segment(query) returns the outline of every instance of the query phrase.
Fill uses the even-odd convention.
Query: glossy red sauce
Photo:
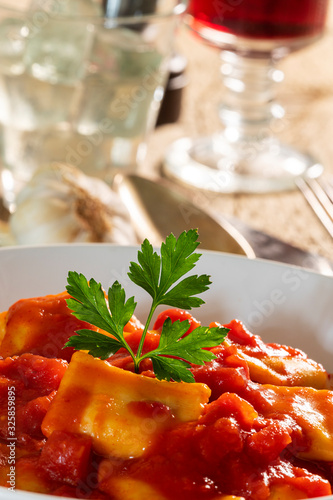
[[[7,333],[0,346],[0,355],[3,357],[11,356],[13,353],[18,354],[28,352],[50,358],[61,358],[69,361],[74,351],[71,347],[64,348],[64,345],[70,336],[75,334],[75,331],[81,328],[88,328],[88,324],[75,318],[67,308],[66,299],[70,296],[65,292],[55,296],[51,295],[45,297],[19,300],[9,308],[7,318]]]
[[[39,324],[36,318],[42,319],[38,339],[44,338],[41,332],[44,328],[45,341],[31,349],[35,354],[29,353],[0,360],[0,484],[6,486],[9,472],[8,447],[11,437],[8,433],[7,409],[9,390],[15,393],[16,415],[15,441],[16,457],[16,488],[57,495],[80,498],[113,499],[110,477],[117,475],[146,481],[168,500],[215,500],[219,494],[233,495],[251,500],[268,500],[272,488],[288,485],[307,498],[332,494],[333,463],[308,462],[296,458],[297,451],[308,446],[299,426],[292,416],[271,415],[269,411],[269,399],[261,385],[251,380],[249,365],[242,356],[240,349],[259,359],[272,352],[299,357],[305,356],[300,351],[275,344],[268,345],[245,329],[240,322],[234,321],[229,324],[228,342],[213,349],[217,359],[204,366],[193,366],[192,370],[196,381],[206,383],[212,390],[211,401],[205,408],[203,416],[197,421],[170,426],[146,452],[141,458],[123,461],[98,456],[93,452],[91,438],[85,435],[76,435],[62,431],[54,431],[47,440],[41,432],[41,424],[68,366],[69,351],[59,349],[55,358],[40,355],[53,337],[54,345],[67,340],[79,324],[71,317],[65,308],[65,295],[56,300],[48,300],[44,308],[39,300],[18,304],[10,310],[8,325]],[[148,419],[154,417],[172,418],[168,407],[159,403],[138,401],[130,404],[131,412]],[[137,349],[142,331],[140,323],[133,319],[127,327],[126,338],[133,350]],[[158,346],[160,330],[167,313],[155,323],[156,330],[148,333],[144,346],[144,352]],[[124,369],[134,370],[131,361],[124,351],[120,351],[108,361]],[[141,372],[150,377],[154,376],[150,361],[146,360]],[[188,313],[172,310],[172,320],[188,318]],[[199,323],[193,319],[191,325]]]

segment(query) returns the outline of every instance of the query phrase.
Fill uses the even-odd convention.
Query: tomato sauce
[[[5,357],[15,355],[27,352],[40,355],[49,358],[61,358],[69,361],[74,351],[71,347],[64,348],[65,343],[71,335],[74,335],[77,329],[90,327],[87,323],[76,319],[71,313],[67,306],[66,301],[70,296],[65,292],[56,296],[50,295],[45,297],[19,300],[9,308],[6,320],[6,332],[0,347],[0,356]]]
[[[56,430],[47,438],[42,431],[42,424],[68,368],[72,352],[61,347],[75,330],[86,325],[72,317],[66,306],[66,293],[56,296],[20,301],[8,310],[0,363],[0,485],[7,487],[11,471],[9,443],[13,442],[15,450],[15,488],[65,497],[119,500],[217,500],[229,495],[228,499],[262,500],[311,498],[331,494],[333,481],[333,393],[326,389],[327,374],[321,366],[308,359],[302,351],[277,344],[266,344],[257,336],[247,331],[239,321],[233,321],[227,326],[230,330],[226,342],[212,349],[217,359],[203,366],[191,366],[196,382],[207,384],[212,392],[199,420],[174,423],[170,406],[154,401],[129,401],[128,406],[131,413],[146,423],[166,419],[168,423],[149,447],[137,458],[122,459],[96,454],[90,434]],[[201,324],[184,311],[170,310],[160,316],[146,338],[143,351],[147,352],[158,346],[160,331],[166,318],[188,320],[191,328]],[[134,317],[125,329],[126,339],[134,351],[138,348],[143,327]],[[121,350],[107,362],[121,369],[133,371],[133,364],[125,351]],[[141,374],[154,378],[151,361],[145,360],[141,367]],[[15,403],[15,428],[9,425],[10,395]],[[54,357],[46,347],[51,343],[54,348]],[[20,339],[13,338],[13,331],[20,332]],[[295,373],[295,362],[302,368]]]

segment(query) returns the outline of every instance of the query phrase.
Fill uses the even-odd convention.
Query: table
[[[325,173],[333,174],[333,8],[332,5],[326,35],[317,43],[291,55],[281,62],[279,67],[285,74],[285,80],[280,84],[278,95],[280,101],[286,110],[285,124],[279,134],[281,139],[295,147],[306,150],[312,154],[324,165]],[[165,125],[157,128],[149,139],[147,160],[140,170],[145,174],[159,174],[164,151],[173,140],[186,136],[206,135],[217,130],[219,126],[217,106],[222,97],[219,72],[219,51],[199,41],[184,27],[180,27],[176,40],[177,49],[188,59],[187,75],[189,80],[183,94],[181,115],[177,124]],[[275,194],[247,195],[225,195],[198,193],[197,198],[201,206],[207,206],[218,213],[235,216],[257,229],[262,230],[301,248],[333,259],[333,241],[316,217],[299,191],[292,191]]]

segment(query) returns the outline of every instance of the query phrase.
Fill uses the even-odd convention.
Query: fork
[[[320,180],[300,178],[296,180],[296,184],[315,213],[332,238],[333,238],[333,185],[331,181],[320,179]]]

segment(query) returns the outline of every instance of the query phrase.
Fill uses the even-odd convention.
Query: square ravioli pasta
[[[267,344],[236,319],[226,326],[229,331],[224,343],[210,348],[216,359],[201,366],[190,365],[196,383],[157,381],[150,358],[140,365],[140,373],[135,373],[132,359],[123,348],[105,361],[63,345],[78,329],[92,327],[73,317],[66,304],[68,293],[56,295],[20,300],[0,315],[0,389],[0,485],[10,488],[10,479],[15,477],[15,489],[74,498],[95,498],[115,500],[288,500],[311,498],[332,494],[333,480],[333,393],[329,388],[329,376],[322,366],[309,358],[302,351],[277,344]],[[163,313],[147,333],[142,352],[149,352],[158,346],[162,327],[166,318],[188,320],[196,325],[200,323],[187,312],[176,308]],[[134,353],[139,347],[143,326],[133,316],[124,329],[124,336]],[[15,459],[11,464],[11,442],[15,451]],[[9,411],[13,412],[15,425],[11,427]]]

